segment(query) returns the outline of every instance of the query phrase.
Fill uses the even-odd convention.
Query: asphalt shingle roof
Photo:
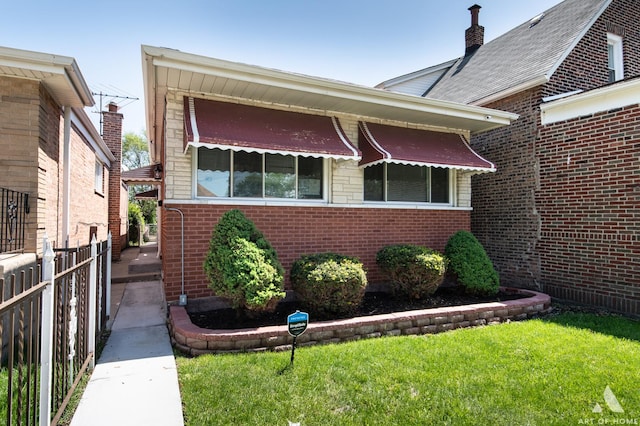
[[[459,59],[440,80],[426,93],[425,97],[469,104],[480,101],[490,96],[545,76],[550,77],[557,67],[612,0],[566,0],[543,13],[544,17],[534,25],[528,21],[499,37],[481,46],[472,56]]]

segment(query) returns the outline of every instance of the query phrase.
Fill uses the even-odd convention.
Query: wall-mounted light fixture
[[[154,170],[154,179],[159,180],[162,178],[162,174],[163,170],[162,165],[159,163],[155,165]]]

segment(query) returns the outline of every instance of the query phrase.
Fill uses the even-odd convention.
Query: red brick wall
[[[71,165],[70,213],[69,242],[70,246],[85,245],[90,244],[90,228],[94,225],[97,229],[97,238],[99,242],[107,239],[108,225],[108,203],[107,194],[109,170],[103,166],[103,193],[95,192],[95,171],[96,155],[94,151],[75,126],[71,126]],[[62,203],[62,196],[59,202]]]
[[[448,239],[458,229],[470,230],[469,211],[314,207],[283,207],[243,206],[239,208],[255,223],[274,247],[286,272],[285,285],[289,286],[288,273],[292,264],[300,255],[330,251],[359,257],[366,268],[369,282],[380,282],[382,277],[375,263],[376,252],[385,245],[397,243],[410,243],[424,245],[442,251]],[[211,296],[202,266],[212,232],[220,216],[225,212],[236,207],[229,205],[205,205],[196,204],[170,205],[165,206],[179,209],[184,213],[185,229],[185,292],[190,298]],[[162,249],[164,282],[167,300],[176,301],[181,292],[180,235],[180,216],[177,212],[162,210]]]
[[[40,85],[39,132],[38,187],[37,195],[38,203],[37,213],[38,237],[36,242],[40,253],[42,253],[42,238],[46,232],[50,241],[58,246],[64,246],[64,238],[62,234],[62,205],[63,183],[63,171],[61,164],[63,160],[64,141],[64,124],[63,111],[46,90],[43,85]]]
[[[108,191],[109,219],[109,229],[112,234],[112,256],[114,260],[120,259],[121,252],[126,244],[126,238],[121,238],[127,234],[126,226],[122,226],[121,207],[121,200],[122,196],[121,185],[122,133],[122,125],[123,115],[117,112],[117,106],[113,105],[109,105],[109,111],[103,112],[103,139],[105,143],[111,151],[115,158],[109,173]]]
[[[496,166],[497,172],[472,176],[472,200],[471,227],[474,234],[483,245],[500,276],[503,285],[532,288],[539,288],[540,273],[538,256],[535,249],[538,238],[538,216],[535,204],[535,192],[537,184],[537,161],[534,150],[538,123],[538,101],[541,92],[534,89],[505,99],[490,106],[495,108],[518,113],[520,118],[505,128],[472,136],[472,147],[485,158],[489,158]]]
[[[632,275],[637,274],[638,238],[627,234],[631,222],[635,221],[638,234],[638,196],[633,209],[628,201],[621,200],[620,173],[629,173],[628,167],[635,167],[634,179],[638,180],[638,136],[636,111],[616,111],[571,124],[582,136],[563,141],[561,134],[564,125],[554,125],[549,129],[541,127],[539,106],[543,97],[579,89],[588,90],[607,84],[607,32],[622,34],[624,38],[625,77],[640,75],[640,3],[629,0],[614,0],[554,74],[548,84],[483,106],[519,113],[521,117],[508,127],[473,136],[472,145],[477,152],[496,163],[497,173],[473,176],[471,226],[473,232],[483,244],[499,272],[502,284],[542,289],[555,296],[636,314],[640,313],[638,282]],[[563,165],[558,152],[566,147],[565,143],[574,145],[575,154],[589,160],[575,170],[573,185],[566,187],[568,175],[560,170]],[[611,207],[600,210],[589,210],[594,206],[607,203]],[[573,191],[579,194],[571,197],[571,203],[565,199]],[[618,134],[618,140],[611,141],[612,134]],[[582,140],[588,132],[587,144]],[[597,135],[600,127],[604,133]],[[624,208],[612,207],[625,204]]]
[[[575,90],[587,90],[608,84],[607,55],[607,33],[617,34],[623,38],[624,76],[628,77],[640,74],[640,10],[640,3],[633,0],[615,0],[600,17],[580,41],[562,64],[555,72],[545,88],[543,96],[569,92]]]
[[[40,108],[39,104],[40,88],[37,81],[27,80],[0,76],[0,187],[30,194],[30,214],[26,216],[25,250],[32,252],[36,252],[38,244],[37,232],[38,226],[37,218],[39,202],[38,197],[38,172],[39,160],[38,151],[40,122],[38,121]]]
[[[542,128],[536,149],[540,162],[540,188],[536,197],[536,204],[541,217],[540,241],[537,248],[540,255],[543,287],[546,292],[555,297],[574,300],[634,314],[640,314],[640,134],[640,106],[636,105],[618,110],[549,125]]]

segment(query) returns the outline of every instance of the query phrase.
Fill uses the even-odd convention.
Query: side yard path
[[[166,308],[160,280],[137,282],[127,282],[107,343],[96,365],[71,422],[71,426],[130,425],[178,426],[183,425],[181,400],[178,384],[175,360],[166,325]]]

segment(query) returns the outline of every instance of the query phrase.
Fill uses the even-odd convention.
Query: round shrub
[[[499,290],[499,277],[493,266],[491,261],[480,243],[471,232],[465,231],[457,231],[449,240],[445,248],[445,254],[449,260],[450,264],[450,272],[459,284],[465,287],[465,291],[469,294],[484,296],[495,295]]]
[[[362,300],[367,282],[366,275],[362,264],[358,259],[333,253],[324,253],[320,254],[306,255],[295,261],[291,270],[291,278],[292,286],[302,301],[311,311],[320,316],[330,316],[334,314],[346,314],[352,312],[358,307]]]
[[[205,258],[203,267],[210,281],[210,287],[216,295],[228,299],[234,308],[238,309],[261,310],[270,310],[275,308],[277,301],[286,296],[283,287],[283,268],[279,262],[275,251],[255,225],[238,210],[230,210],[223,215],[214,229],[210,242],[209,250]]]
[[[446,273],[447,261],[441,253],[425,247],[405,244],[399,244],[384,247],[376,254],[376,261],[382,271],[390,280],[394,293],[414,299],[421,299],[434,293],[442,282]]]

